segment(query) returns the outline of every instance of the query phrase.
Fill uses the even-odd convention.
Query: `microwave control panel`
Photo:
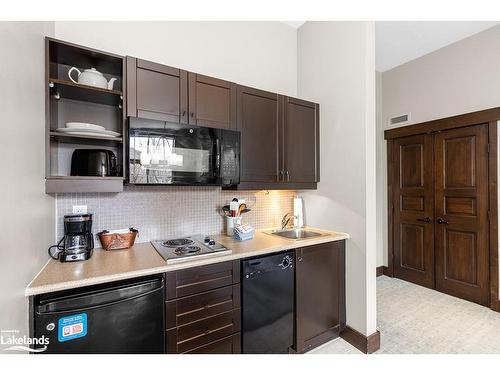
[[[238,175],[237,157],[234,149],[230,146],[226,145],[222,153],[221,164],[221,177],[224,179],[232,179]]]

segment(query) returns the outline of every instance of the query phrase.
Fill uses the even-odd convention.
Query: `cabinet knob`
[[[298,257],[297,261],[298,259],[298,262],[302,262],[303,260],[303,258],[302,257]]]
[[[290,175],[288,170],[286,170],[285,173],[286,178],[287,182],[290,180]]]

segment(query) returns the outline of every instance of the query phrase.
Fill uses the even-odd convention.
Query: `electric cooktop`
[[[231,254],[232,251],[214,240],[210,236],[198,235],[180,238],[174,238],[163,240],[159,240],[151,241],[151,243],[158,253],[164,258],[167,263],[174,263],[194,260],[199,258]]]

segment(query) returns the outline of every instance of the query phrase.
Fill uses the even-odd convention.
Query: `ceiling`
[[[496,21],[376,21],[376,70],[383,72],[409,61],[417,58],[467,37],[499,24],[500,22]]]
[[[303,25],[306,21],[281,21],[284,23],[292,27],[297,28],[298,28]]]
[[[500,23],[499,21],[376,21],[376,70],[382,72],[427,54],[448,45],[494,26]],[[298,28],[303,25],[306,21],[281,21],[291,27]]]

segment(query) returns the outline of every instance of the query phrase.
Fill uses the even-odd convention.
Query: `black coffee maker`
[[[92,255],[94,245],[94,241],[92,233],[92,214],[76,214],[72,215],[64,215],[64,236],[57,245],[51,246],[48,250],[49,254],[53,259],[57,259],[63,262],[69,262],[89,259]],[[52,251],[55,247],[57,251]]]

